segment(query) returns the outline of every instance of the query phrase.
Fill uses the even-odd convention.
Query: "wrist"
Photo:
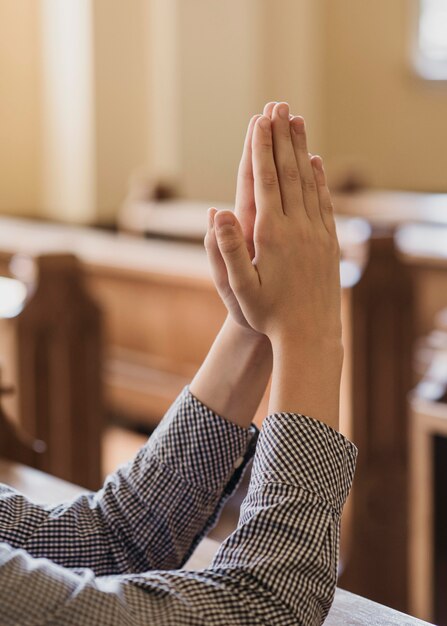
[[[271,344],[269,339],[267,336],[252,329],[241,325],[234,321],[230,314],[228,315],[222,327],[221,332],[232,338],[236,346],[244,345],[248,345],[254,348],[258,347],[266,350],[271,351]]]
[[[341,366],[343,360],[344,350],[341,337],[341,333],[310,335],[298,332],[296,333],[283,333],[272,336],[270,340],[271,342],[273,354],[278,356],[292,358],[297,358],[301,360],[309,358],[312,360],[322,357],[330,358],[335,361],[339,361]]]
[[[276,337],[272,345],[273,351],[273,373],[269,409],[269,413],[301,413],[320,420],[338,430],[339,400],[341,374],[343,362],[343,348],[340,338],[332,336],[322,337],[309,341],[309,337],[301,337],[298,342],[294,337],[282,336]]]

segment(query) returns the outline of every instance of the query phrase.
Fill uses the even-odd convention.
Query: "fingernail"
[[[303,118],[301,117],[294,117],[292,121],[291,122],[292,129],[298,134],[302,133],[304,131],[305,123]]]
[[[208,229],[212,229],[214,223],[214,219],[215,209],[213,208],[209,208],[207,212],[208,222]]]
[[[313,164],[316,168],[317,169],[322,172],[323,170],[323,162],[321,157],[319,156],[315,156],[312,161]]]
[[[281,103],[278,107],[278,115],[283,119],[288,119],[289,115],[289,106],[285,103]]]
[[[226,227],[234,227],[235,223],[235,218],[233,217],[235,216],[230,213],[217,213],[216,216],[217,216],[217,220],[215,222],[215,226],[219,229]]]
[[[259,117],[259,122],[258,122],[262,130],[269,132],[270,130],[270,121],[267,117],[263,116],[260,119]]]

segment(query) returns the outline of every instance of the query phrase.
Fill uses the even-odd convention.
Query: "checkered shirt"
[[[340,515],[352,481],[357,453],[353,444],[325,424],[299,414],[275,414],[266,418],[259,437],[254,427],[246,431],[215,414],[185,389],[135,459],[108,477],[102,489],[54,507],[38,506],[6,486],[0,486],[0,626],[74,625],[85,626],[151,626],[321,625],[330,607],[336,586]],[[222,544],[209,568],[192,572],[181,569],[199,541],[214,524],[225,501],[234,490],[254,452],[252,476],[237,528]]]

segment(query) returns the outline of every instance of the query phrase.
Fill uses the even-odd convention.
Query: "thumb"
[[[250,257],[239,221],[231,211],[220,211],[215,214],[214,220],[217,243],[227,269],[229,281],[233,291],[237,292],[242,289],[253,288],[259,285],[257,274]]]

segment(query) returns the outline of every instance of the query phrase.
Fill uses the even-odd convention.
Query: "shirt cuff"
[[[210,492],[223,491],[228,494],[232,492],[248,462],[254,456],[258,431],[255,426],[245,429],[221,417],[203,404],[185,387],[150,439],[152,450],[158,460],[191,482]]]
[[[322,422],[303,415],[291,413],[279,413],[268,416],[264,422],[257,451],[254,475],[264,482],[274,482],[287,483],[305,489],[328,503],[340,515],[351,487],[355,469],[358,448],[340,433]]]

